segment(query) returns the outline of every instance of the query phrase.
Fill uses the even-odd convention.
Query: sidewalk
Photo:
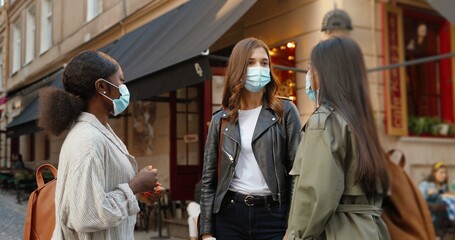
[[[17,204],[15,196],[13,191],[7,192],[0,192],[0,240],[23,240],[23,227],[25,219],[27,208],[27,201],[23,201],[22,204]],[[135,240],[163,239],[176,240],[183,240],[179,238],[167,237],[167,233],[165,227],[162,234],[163,238],[158,237],[158,232],[150,231],[148,233],[144,231],[135,231]]]
[[[23,239],[23,226],[25,218],[27,206],[27,202],[23,201],[21,205],[17,204],[15,196],[13,190],[8,192],[0,192],[0,239],[5,240],[19,240]]]

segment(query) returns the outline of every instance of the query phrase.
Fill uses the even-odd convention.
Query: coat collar
[[[86,122],[93,126],[94,127],[104,135],[121,151],[125,154],[129,155],[125,145],[123,143],[114,132],[108,123],[105,127],[93,114],[86,112],[82,112],[78,118],[77,122]]]

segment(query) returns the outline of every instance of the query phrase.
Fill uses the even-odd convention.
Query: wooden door
[[[205,141],[203,123],[204,119],[203,104],[203,89],[204,83],[180,89],[170,93],[171,122],[170,126],[171,140],[171,164],[170,173],[171,181],[170,191],[172,200],[188,200],[193,199],[195,185],[199,180],[201,176],[204,139]]]

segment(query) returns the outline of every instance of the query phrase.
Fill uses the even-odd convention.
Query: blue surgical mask
[[[313,75],[310,75],[310,74],[309,70],[306,75],[306,93],[310,100],[311,100],[316,103],[317,103],[317,90],[312,90],[311,87],[311,79]]]
[[[248,91],[253,92],[258,92],[262,90],[271,80],[270,74],[270,70],[269,68],[259,67],[248,67],[247,72],[245,87]]]
[[[130,98],[130,94],[128,89],[125,84],[120,84],[122,85],[117,86],[103,79],[102,80],[104,81],[117,88],[118,88],[120,95],[121,95],[119,99],[112,99],[105,95],[106,94],[101,93],[103,96],[107,98],[113,102],[113,115],[116,116],[121,113],[128,107]]]

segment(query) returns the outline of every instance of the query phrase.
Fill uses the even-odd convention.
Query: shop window
[[[451,59],[434,60],[399,68],[393,68],[384,72],[384,81],[386,105],[386,131],[388,135],[403,136],[424,136],[441,137],[454,136],[455,129],[454,122],[452,74]],[[451,52],[451,24],[434,12],[403,5],[395,6],[387,4],[385,14],[385,41],[384,55],[387,64],[397,64],[430,57]]]
[[[422,136],[447,136],[452,135],[451,130],[454,121],[453,112],[452,86],[450,68],[450,60],[445,60],[441,61],[431,61],[406,67],[405,73],[406,79],[406,90],[407,102],[408,124],[409,135]],[[411,10],[404,8],[403,15],[404,52],[406,62],[418,59],[430,57],[449,52],[450,50],[450,28],[448,22],[440,17]],[[448,65],[445,63],[449,61]]]
[[[295,42],[289,42],[272,48],[271,47],[270,54],[273,65],[277,65],[286,67],[295,68],[296,67],[295,58]],[[295,71],[282,68],[273,68],[273,73],[281,80],[281,85],[277,93],[280,96],[286,97],[291,99],[296,104],[296,75]]]
[[[201,123],[200,117],[201,115],[200,111],[201,99],[200,101],[199,87],[189,87],[185,88],[179,89],[176,92],[176,125],[177,155],[177,165],[182,166],[193,165],[199,165],[200,153],[200,144],[202,140],[200,139]]]

